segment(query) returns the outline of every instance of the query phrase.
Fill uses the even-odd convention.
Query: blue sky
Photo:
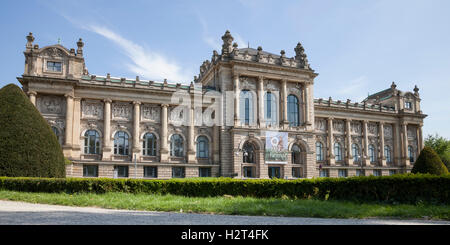
[[[57,43],[58,37],[67,48],[76,48],[76,41],[81,37],[85,43],[84,53],[87,67],[91,74],[133,78],[137,75],[145,78],[159,81],[165,78],[173,82],[190,82],[204,60],[211,58],[213,48],[220,51],[221,37],[228,28],[240,46],[261,47],[266,51],[278,54],[284,48],[288,57],[294,56],[294,47],[299,41],[303,44],[312,68],[320,75],[315,79],[314,98],[327,98],[331,95],[334,99],[359,101],[369,94],[388,88],[393,80],[400,90],[412,90],[415,84],[419,87],[422,100],[422,109],[427,116],[424,125],[424,135],[437,133],[450,139],[450,13],[450,1],[353,0],[327,1],[266,1],[262,0],[218,1],[146,1],[142,0],[126,1],[101,0],[81,1],[58,1],[2,0],[0,12],[0,27],[2,34],[0,45],[3,57],[0,61],[0,87],[10,83],[19,84],[15,78],[24,72],[24,52],[27,32],[33,32],[37,44],[41,47]]]

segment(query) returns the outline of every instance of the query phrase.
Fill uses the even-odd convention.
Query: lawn
[[[450,220],[450,205],[417,204],[416,205],[398,204],[358,203],[342,201],[330,201],[278,198],[259,198],[226,196],[218,197],[189,197],[170,195],[146,194],[135,194],[116,192],[109,192],[104,194],[82,193],[71,194],[61,193],[35,193],[0,190],[0,199],[36,203],[54,204],[71,206],[94,207],[99,207],[113,209],[121,209],[155,211],[187,212],[194,213],[224,214],[245,215],[274,216],[307,217],[334,218],[368,218],[372,217],[397,218],[420,218]]]

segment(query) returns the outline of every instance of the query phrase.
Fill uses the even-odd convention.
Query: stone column
[[[349,166],[353,164],[352,148],[351,133],[351,119],[346,119],[346,131],[347,151],[347,158],[348,158],[347,162]]]
[[[30,91],[28,92],[29,98],[30,100],[33,105],[36,106],[36,98],[37,92],[35,91]]]
[[[381,164],[382,166],[386,166],[386,156],[384,154],[384,149],[385,145],[384,140],[384,124],[385,123],[381,122],[379,124],[379,131],[380,149],[380,154]]]
[[[168,137],[167,133],[168,129],[168,105],[166,104],[162,104],[161,107],[161,132],[160,130],[161,139],[160,158],[161,156],[160,162],[168,162],[168,153],[169,153],[167,141],[168,142],[167,136]]]
[[[104,102],[104,121],[103,150],[102,148],[103,155],[102,159],[105,160],[111,160],[112,149],[111,144],[111,106],[112,100],[110,99],[105,99]]]
[[[189,108],[189,116],[188,135],[188,163],[196,163],[196,158],[195,139],[195,133],[194,114],[194,107],[190,107],[192,108]]]
[[[78,159],[80,158],[81,151],[80,142],[80,127],[81,107],[81,98],[74,98],[73,128],[73,133],[72,150],[72,157]]]
[[[394,147],[393,158],[393,163],[395,166],[399,166],[402,161],[402,140],[400,131],[401,131],[399,122],[394,124],[396,125],[393,125],[394,132],[393,133],[394,142],[393,147]]]
[[[284,79],[283,78],[281,85],[281,96],[282,114],[282,120],[281,120],[283,128],[285,128],[286,129],[289,125],[287,110],[287,81]]]
[[[311,125],[311,122],[309,112],[309,102],[308,97],[309,99],[309,93],[310,87],[311,87],[309,83],[305,83],[304,90],[304,98],[303,98],[305,106],[305,118],[304,118],[306,125]]]
[[[213,143],[212,141],[213,147],[213,163],[215,164],[219,164],[220,162],[220,143],[219,145],[220,139],[220,133],[219,131],[220,129],[218,125],[214,125],[213,128]]]
[[[363,137],[364,155],[363,153],[364,157],[360,160],[363,160],[364,158],[365,166],[369,166],[370,164],[370,159],[368,153],[368,144],[369,146],[368,137],[368,131],[367,126],[368,128],[368,122],[369,121],[365,120],[363,122]]]
[[[65,143],[63,147],[64,155],[67,157],[71,157],[72,144],[73,124],[73,98],[74,98],[72,94],[67,94],[65,95],[66,99],[66,111],[65,132]]]
[[[134,108],[133,111],[133,145],[132,152],[133,154],[132,159],[134,158],[134,154],[136,154],[136,158],[139,159],[140,147],[140,121],[140,106],[141,102],[137,101],[133,101]]]
[[[234,107],[234,124],[235,126],[240,125],[239,120],[239,105],[240,99],[239,101],[240,91],[240,87],[239,74],[235,74],[233,75],[234,89],[235,94]]]
[[[264,106],[264,93],[263,89],[264,89],[263,83],[264,79],[261,75],[259,78],[258,76],[258,94],[257,92],[258,100],[258,117],[257,122],[259,127],[264,127],[265,123]]]
[[[418,147],[417,158],[418,156],[423,148],[424,148],[423,138],[423,134],[422,129],[423,124],[419,124],[417,128],[417,133]]]
[[[334,146],[333,148],[334,143],[333,130],[333,118],[328,118],[328,152],[329,152],[328,156],[329,164],[331,165],[335,165]]]
[[[408,166],[411,164],[409,160],[408,153],[408,143],[407,126],[408,124],[406,122],[402,122],[402,128],[403,140],[402,138],[403,144],[403,155],[404,163],[407,167]]]

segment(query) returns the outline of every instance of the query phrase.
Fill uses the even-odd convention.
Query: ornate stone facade
[[[34,38],[31,33],[27,36],[25,73],[18,78],[31,100],[53,128],[59,139],[65,155],[74,163],[67,168],[67,176],[154,178],[213,176],[229,176],[239,178],[308,178],[320,176],[338,177],[338,172],[345,172],[351,177],[363,168],[366,175],[380,172],[384,175],[410,171],[415,158],[423,147],[422,130],[424,115],[420,109],[420,99],[417,86],[412,93],[399,91],[394,83],[387,89],[369,96],[363,102],[356,102],[313,98],[314,79],[317,75],[309,64],[305,50],[299,42],[294,49],[295,57],[287,58],[283,49],[279,55],[263,51],[262,47],[254,48],[239,48],[228,30],[222,37],[223,43],[221,52],[213,51],[212,58],[201,63],[199,76],[189,85],[175,84],[137,79],[115,78],[110,75],[100,76],[89,74],[84,61],[82,39],[77,42],[77,50],[54,45],[41,48],[33,44]],[[281,163],[266,160],[266,132],[278,131],[287,136],[287,160]]]

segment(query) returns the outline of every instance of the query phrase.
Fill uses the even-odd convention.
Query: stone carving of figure
[[[222,49],[222,55],[225,56],[229,55],[232,51],[232,43],[234,39],[228,30],[227,30],[223,36],[222,37],[223,42]]]
[[[61,98],[51,96],[47,96],[42,99],[41,112],[43,113],[56,114],[60,114],[62,111],[62,104],[63,102]]]
[[[300,63],[300,67],[306,69],[310,69],[308,62],[307,56],[304,52],[304,49],[300,42],[299,42],[294,50],[296,54],[295,59],[296,60]]]

